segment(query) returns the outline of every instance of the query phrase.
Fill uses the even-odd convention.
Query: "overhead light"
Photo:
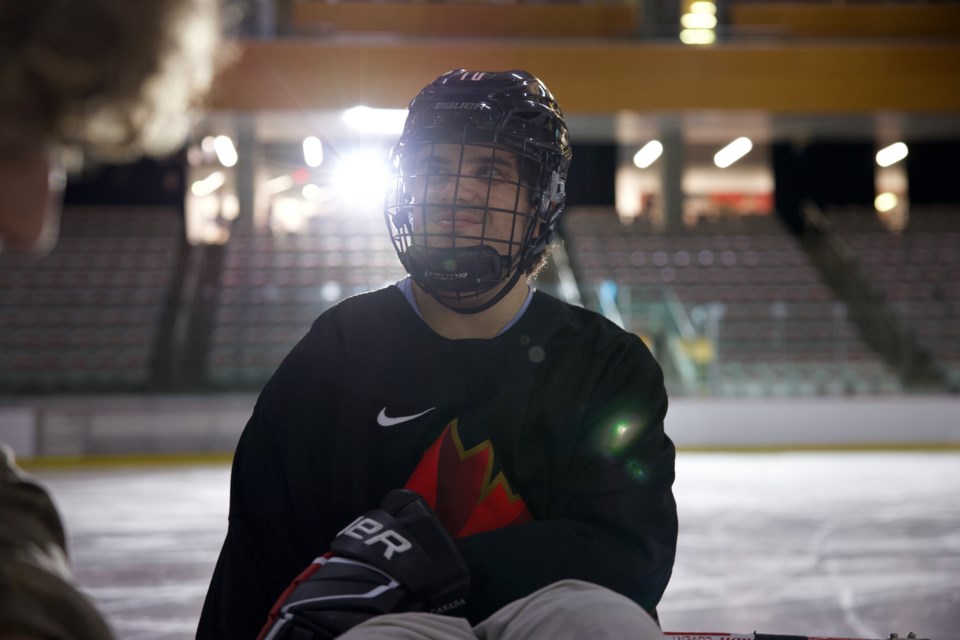
[[[710,1],[695,1],[690,4],[689,12],[693,14],[706,14],[715,15],[717,10],[715,2]]]
[[[716,4],[711,1],[699,1],[689,2],[687,12],[681,16],[680,21],[682,29],[679,34],[679,39],[686,45],[706,45],[713,44],[716,40],[716,34],[714,30],[718,22],[716,16],[717,11]]]
[[[884,167],[890,166],[906,158],[908,154],[908,148],[906,144],[902,142],[896,142],[878,151],[876,155],[876,161],[879,166]]]
[[[886,192],[877,195],[874,202],[875,208],[878,212],[885,213],[890,211],[896,208],[898,204],[898,198],[893,192]]]
[[[228,136],[222,135],[216,137],[213,142],[213,147],[218,159],[223,166],[228,167],[233,167],[238,162],[238,157],[236,149],[232,140]]]
[[[711,29],[682,29],[679,35],[679,39],[685,44],[692,45],[706,45],[714,43],[716,39],[716,33]]]
[[[358,106],[346,110],[343,114],[343,121],[353,129],[367,133],[398,135],[402,133],[408,110],[402,109],[377,109],[364,106]]]
[[[324,159],[322,142],[316,136],[307,136],[303,142],[303,151],[305,162],[309,167],[315,168],[320,166]]]
[[[196,181],[191,185],[191,193],[196,196],[201,197],[209,195],[213,193],[225,183],[225,177],[222,171],[214,171],[204,179]]]
[[[656,140],[652,140],[645,145],[634,155],[633,160],[636,167],[643,169],[647,168],[655,161],[659,158],[663,151],[663,144]]]
[[[688,13],[681,16],[681,25],[687,29],[714,29],[717,24],[717,19],[713,14],[707,13]]]
[[[714,157],[714,162],[717,167],[722,168],[727,168],[748,153],[752,149],[753,145],[750,139],[746,137],[739,137],[717,152]]]

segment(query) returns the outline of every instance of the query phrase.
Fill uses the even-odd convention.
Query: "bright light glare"
[[[239,215],[239,198],[233,193],[226,193],[222,195],[221,204],[221,214],[224,219],[232,221],[236,219]]]
[[[716,27],[717,23],[717,18],[713,15],[709,13],[688,13],[681,16],[681,25],[687,29],[712,29]]]
[[[398,135],[402,133],[407,113],[406,109],[377,109],[364,106],[358,106],[346,110],[343,114],[343,120],[347,125],[356,130],[368,133]]]
[[[685,44],[692,45],[705,45],[714,43],[716,39],[716,35],[713,30],[705,29],[682,29],[679,35],[680,40]]]
[[[717,152],[714,157],[714,161],[717,167],[722,168],[727,168],[748,153],[753,147],[751,140],[745,137],[739,137]]]
[[[644,169],[648,167],[659,158],[663,151],[663,146],[658,140],[652,140],[645,145],[634,155],[633,160],[634,164],[639,168]]]
[[[908,146],[902,142],[897,142],[878,151],[876,155],[876,161],[879,166],[884,167],[890,166],[904,159],[908,154]]]
[[[292,233],[298,233],[304,226],[306,221],[303,204],[295,198],[287,197],[280,197],[274,203],[272,209],[271,225],[280,230]]]
[[[322,286],[320,292],[322,299],[328,302],[333,302],[339,300],[342,294],[342,288],[339,282],[333,281],[327,281]]]
[[[218,159],[223,166],[228,167],[232,167],[238,162],[238,157],[236,149],[232,140],[228,136],[222,135],[216,137],[213,142],[214,149]]]
[[[191,185],[191,192],[196,196],[201,197],[209,195],[213,193],[223,185],[225,181],[225,175],[220,171],[214,171],[204,179],[196,181]]]
[[[690,13],[697,14],[705,14],[716,15],[716,4],[711,1],[697,1],[692,3],[689,8]]]
[[[876,196],[875,201],[875,209],[879,212],[884,213],[893,210],[898,204],[898,198],[894,193],[886,192]]]
[[[321,142],[316,136],[309,136],[303,140],[303,150],[305,162],[309,167],[315,168],[320,166],[323,161],[323,147]]]
[[[322,194],[322,190],[317,184],[308,183],[302,187],[301,192],[302,196],[307,200],[315,200],[320,198]]]
[[[391,173],[385,153],[379,149],[359,149],[349,154],[345,155],[337,165],[333,182],[336,187],[338,196],[341,200],[354,206],[367,207],[382,204],[386,187]]]

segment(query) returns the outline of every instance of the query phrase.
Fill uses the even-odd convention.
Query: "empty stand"
[[[710,352],[699,361],[706,387],[719,394],[793,394],[886,393],[900,389],[896,375],[861,340],[844,303],[833,296],[796,241],[774,216],[749,216],[702,224],[685,231],[662,233],[637,224],[625,227],[612,211],[582,209],[569,212],[564,230],[582,289],[599,288],[605,282],[615,282],[625,326],[659,344],[661,362],[669,358],[665,346],[677,330],[669,312],[671,299],[677,302],[693,330],[710,342]]]
[[[902,389],[896,375],[863,341],[851,318],[851,309],[824,284],[800,247],[774,217],[750,216],[668,233],[622,224],[611,209],[571,209],[564,220],[563,234],[586,305],[600,307],[596,291],[612,282],[625,327],[650,339],[666,369],[677,357],[669,342],[682,333],[670,308],[675,307],[711,349],[697,352],[697,345],[685,344],[712,393],[742,395],[894,392]],[[44,257],[0,253],[0,387],[9,392],[144,390],[155,386],[165,327],[177,307],[178,280],[185,251],[180,213],[168,210],[103,207],[66,210],[57,249]],[[347,296],[383,286],[405,277],[380,217],[317,216],[301,234],[276,234],[266,230],[236,228],[224,251],[209,303],[209,341],[197,352],[202,386],[228,390],[259,388],[320,313]],[[960,232],[954,212],[916,213],[905,233],[890,234],[869,214],[846,213],[835,225],[879,291],[960,384]]]
[[[213,321],[211,346],[206,366],[208,381],[218,388],[259,387],[266,381],[289,351],[307,331],[316,317],[341,299],[395,282],[405,275],[387,234],[383,219],[379,216],[328,215],[314,218],[301,234],[273,234],[268,230],[238,229],[226,246]]]
[[[45,256],[7,253],[0,254],[0,388],[14,392],[75,391],[141,389],[149,385],[158,331],[175,278],[182,242],[182,216],[176,210],[126,207],[67,208],[62,214],[60,238],[54,250]]]
[[[867,210],[848,210],[828,212],[833,228],[855,257],[863,274],[886,299],[889,307],[915,335],[918,342],[940,363],[954,388],[960,388],[960,211],[944,209],[921,209],[911,213],[909,224],[902,232],[891,232],[882,225],[874,212]]]

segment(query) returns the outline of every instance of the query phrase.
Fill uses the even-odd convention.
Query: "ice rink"
[[[679,453],[675,490],[682,522],[675,574],[660,607],[661,621],[668,631],[724,631],[885,638],[892,632],[940,640],[960,639],[960,451],[941,453],[771,453],[757,454]],[[178,640],[192,638],[205,591],[226,527],[229,467],[224,465],[113,467],[33,471],[53,490],[68,527],[73,561],[79,581],[105,612],[121,640]]]

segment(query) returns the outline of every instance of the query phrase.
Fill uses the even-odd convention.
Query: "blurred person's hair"
[[[189,129],[189,109],[197,106],[209,88],[218,65],[223,60],[218,0],[0,0],[0,151],[7,152],[53,143],[78,147],[107,160],[125,160],[141,155],[161,155],[179,148]]]

